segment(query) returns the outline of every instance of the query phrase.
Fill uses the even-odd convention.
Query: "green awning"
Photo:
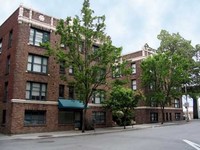
[[[84,105],[83,102],[82,102],[79,100],[73,100],[63,99],[59,99],[58,102],[58,108],[64,108],[79,109],[84,109]]]

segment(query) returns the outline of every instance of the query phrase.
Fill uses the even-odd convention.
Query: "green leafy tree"
[[[145,59],[141,64],[142,71],[142,75],[141,79],[144,87],[148,90],[147,95],[147,100],[155,102],[160,105],[162,113],[162,124],[164,121],[164,110],[166,105],[172,103],[170,102],[176,98],[179,98],[182,94],[182,88],[184,84],[189,83],[191,79],[190,77],[192,68],[194,64],[194,60],[192,58],[194,55],[194,49],[191,44],[191,42],[184,39],[178,34],[169,34],[166,30],[162,30],[160,34],[158,35],[158,39],[161,40],[160,46],[158,49],[156,54]]]
[[[110,99],[104,102],[105,106],[105,107],[110,108],[115,114],[119,114],[122,115],[123,120],[124,130],[126,127],[126,123],[129,115],[132,114],[134,109],[137,105],[138,101],[143,99],[144,97],[142,92],[140,91],[134,91],[128,88],[126,88],[121,85],[118,85],[113,87],[111,92],[110,95]]]
[[[192,70],[191,75],[191,79],[192,79],[189,84],[185,87],[185,94],[188,94],[193,100],[193,117],[194,119],[198,119],[199,118],[198,113],[198,99],[200,96],[200,46],[199,44],[195,46],[195,55],[194,57],[195,63]]]
[[[62,64],[65,68],[73,67],[73,80],[68,84],[72,84],[75,88],[76,93],[76,97],[84,103],[83,115],[82,126],[82,132],[85,132],[86,113],[88,105],[89,100],[90,100],[94,90],[103,85],[105,86],[106,80],[110,75],[112,71],[112,66],[119,57],[120,57],[122,48],[118,48],[113,45],[110,37],[106,35],[105,30],[105,16],[93,16],[94,12],[90,7],[90,3],[89,0],[84,0],[83,5],[80,16],[71,17],[67,17],[66,20],[60,20],[57,26],[56,34],[60,35],[60,42],[55,48],[48,43],[44,45],[48,50],[48,54],[53,56],[57,59],[58,63]],[[62,79],[68,81],[67,76],[62,76]],[[64,46],[68,51],[60,47],[60,45]]]

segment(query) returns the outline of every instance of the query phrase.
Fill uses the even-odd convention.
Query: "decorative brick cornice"
[[[51,17],[51,22],[49,23],[41,22],[45,20],[45,17],[42,13],[39,17],[38,20],[37,20],[32,17],[33,11],[32,9],[24,7],[25,6],[20,6],[19,9],[18,22],[20,23],[24,22],[29,24],[32,25],[44,28],[51,31],[53,30],[54,31],[57,29],[55,28],[57,27],[53,26],[53,22],[55,18]],[[24,11],[24,9],[29,9],[29,17],[27,17],[23,15]]]

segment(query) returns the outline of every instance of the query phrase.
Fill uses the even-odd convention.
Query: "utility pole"
[[[187,97],[187,84],[185,84],[185,91],[186,101],[184,105],[186,109],[186,122],[189,122],[189,116],[188,112],[189,104]]]

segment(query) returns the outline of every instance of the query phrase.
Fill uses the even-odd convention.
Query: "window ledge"
[[[32,124],[28,125],[24,125],[24,127],[46,127],[48,125],[44,124]]]
[[[26,70],[25,72],[35,74],[47,76],[50,76],[50,74],[46,73],[37,72],[31,71]]]

